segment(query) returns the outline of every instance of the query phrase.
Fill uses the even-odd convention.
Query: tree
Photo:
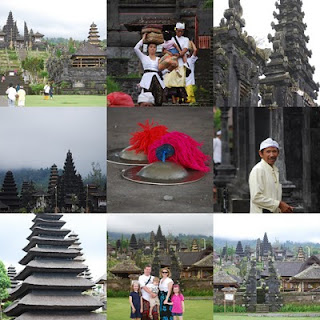
[[[102,188],[104,184],[105,178],[105,177],[102,173],[102,171],[99,163],[92,162],[91,165],[92,166],[92,170],[88,175],[86,179],[87,182],[95,185]]]
[[[22,61],[22,68],[30,72],[31,76],[31,82],[34,83],[37,81],[37,75],[40,71],[44,70],[44,60],[40,58],[34,57],[27,57],[26,59]]]
[[[9,294],[7,289],[10,288],[11,282],[10,284],[10,280],[7,274],[7,271],[2,261],[0,261],[0,319],[2,319],[2,311],[1,307],[2,303],[3,300],[9,297]]]

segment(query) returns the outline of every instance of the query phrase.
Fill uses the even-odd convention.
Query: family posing
[[[158,278],[151,275],[151,266],[147,265],[144,269],[144,273],[140,276],[138,281],[133,282],[129,299],[131,310],[130,318],[138,320],[139,319],[146,320],[150,319],[154,320],[158,320],[160,314],[160,320],[183,320],[184,306],[184,298],[180,291],[179,285],[175,284],[171,278],[170,270],[166,268],[161,269],[161,279]]]
[[[183,102],[187,102],[191,103],[195,102],[193,88],[195,84],[194,75],[194,65],[197,59],[197,49],[194,44],[188,37],[184,37],[185,23],[176,23],[175,34],[172,35],[168,30],[163,33],[164,42],[162,43],[163,51],[163,55],[160,59],[156,54],[157,50],[157,44],[149,42],[146,55],[140,50],[145,42],[147,34],[145,32],[142,38],[133,49],[140,60],[144,69],[144,73],[140,82],[141,93],[138,99],[139,106],[150,106],[146,104],[161,106],[163,102],[164,90],[166,87],[168,92],[166,95],[172,97],[172,103]]]

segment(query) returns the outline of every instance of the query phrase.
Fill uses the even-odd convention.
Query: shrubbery
[[[33,95],[40,95],[40,92],[44,90],[44,85],[42,84],[31,84],[30,87],[32,96]]]
[[[222,305],[214,305],[214,313],[223,313],[224,311],[224,306]],[[236,305],[235,308],[235,312],[238,313],[246,313],[246,308],[242,306]],[[233,307],[232,305],[228,305],[226,308],[226,312],[233,312]]]
[[[286,304],[281,308],[280,312],[320,312],[320,305],[318,304],[307,305],[291,304]]]

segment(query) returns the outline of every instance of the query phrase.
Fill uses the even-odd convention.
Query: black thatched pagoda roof
[[[72,56],[72,58],[82,56],[99,56],[103,57],[107,55],[106,54],[102,49],[95,45],[90,44],[89,42],[85,42]]]
[[[35,319],[48,320],[94,319],[99,320],[105,319],[105,316],[91,312],[103,306],[95,297],[89,296],[81,293],[94,287],[94,283],[79,276],[79,274],[86,270],[87,266],[81,262],[74,260],[79,255],[79,251],[69,247],[74,243],[73,239],[65,238],[71,231],[66,229],[61,229],[65,222],[60,220],[61,215],[49,214],[40,214],[33,220],[34,224],[31,228],[32,234],[27,238],[31,241],[25,248],[26,254],[24,258],[19,262],[26,267],[14,278],[17,280],[23,280],[21,284],[11,291],[11,299],[16,300],[4,311],[8,316],[13,317],[17,320]]]

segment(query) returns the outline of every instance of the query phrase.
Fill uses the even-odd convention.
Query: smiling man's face
[[[260,157],[270,165],[273,166],[276,161],[279,154],[279,152],[278,148],[274,147],[268,147],[259,152]]]

